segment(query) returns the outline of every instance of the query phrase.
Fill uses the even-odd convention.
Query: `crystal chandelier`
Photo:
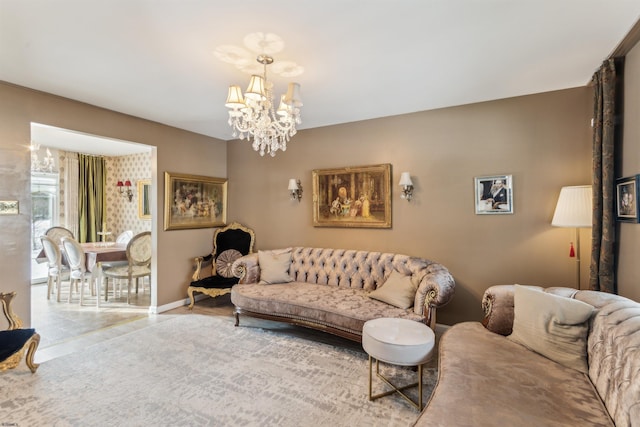
[[[40,149],[40,144],[32,142],[29,147],[31,154],[31,172],[43,172],[50,173],[55,172],[55,165],[54,158],[49,148],[46,148],[46,154],[42,160],[39,159],[38,153]]]
[[[300,97],[300,85],[296,83],[289,83],[286,95],[281,95],[278,108],[274,111],[273,92],[273,84],[267,81],[267,65],[273,64],[273,58],[267,55],[259,55],[256,60],[263,65],[263,75],[252,75],[247,90],[243,96],[240,86],[236,85],[230,86],[225,106],[229,108],[229,124],[233,129],[233,137],[250,141],[253,137],[252,148],[263,156],[268,152],[273,158],[279,150],[286,151],[287,143],[297,132],[296,125],[301,124],[300,108],[303,104]]]

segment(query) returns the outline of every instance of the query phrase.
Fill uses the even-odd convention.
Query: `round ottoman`
[[[369,356],[369,399],[374,400],[397,392],[420,411],[422,408],[422,378],[423,364],[431,359],[435,343],[435,334],[427,325],[413,320],[394,318],[379,318],[365,322],[362,335],[362,346]],[[418,382],[403,386],[396,386],[380,373],[379,366],[379,361],[400,366],[418,366]],[[377,395],[372,395],[373,358],[376,362],[376,375],[392,389],[388,391]],[[413,401],[401,391],[418,385],[418,402]]]

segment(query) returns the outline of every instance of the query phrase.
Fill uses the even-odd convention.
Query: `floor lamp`
[[[575,228],[576,240],[575,254],[576,260],[577,282],[577,288],[580,289],[580,237],[579,228],[587,228],[592,227],[592,187],[588,185],[580,186],[568,186],[562,187],[555,211],[552,221],[552,226],[562,227]],[[574,254],[573,247],[571,245],[570,257]]]

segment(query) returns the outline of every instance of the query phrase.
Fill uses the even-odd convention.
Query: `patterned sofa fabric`
[[[426,407],[417,422],[417,426],[429,425],[484,426],[494,425],[549,426],[587,425],[592,426],[640,426],[640,304],[623,297],[606,293],[565,288],[536,288],[553,294],[586,302],[597,310],[590,320],[587,347],[589,370],[587,375],[556,363],[506,338],[511,333],[514,317],[514,287],[510,285],[491,286],[485,293],[482,304],[485,311],[484,328],[480,323],[468,322],[455,325],[446,332],[440,343],[440,367],[438,383]]]
[[[338,249],[295,247],[292,251],[292,259],[289,272],[294,281],[286,284],[260,284],[260,268],[257,254],[248,255],[237,260],[233,267],[241,282],[232,289],[231,299],[236,307],[236,323],[239,323],[239,313],[279,320],[328,331],[355,340],[361,340],[362,325],[368,320],[380,317],[400,317],[426,322],[435,328],[435,310],[450,301],[453,296],[455,284],[453,278],[446,268],[438,263],[424,259],[396,254]],[[368,293],[374,290],[384,282],[394,270],[420,279],[413,306],[408,309],[401,309],[368,297]]]

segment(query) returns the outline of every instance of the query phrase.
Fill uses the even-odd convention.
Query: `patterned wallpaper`
[[[112,233],[112,239],[125,230],[132,230],[134,235],[144,231],[151,231],[151,220],[138,218],[138,193],[137,184],[139,180],[151,179],[151,152],[125,156],[105,158],[107,169],[107,186],[106,190],[107,208],[107,227]],[[125,196],[119,194],[116,184],[118,180],[126,181],[128,179],[132,184],[131,189],[133,196],[131,203]]]

